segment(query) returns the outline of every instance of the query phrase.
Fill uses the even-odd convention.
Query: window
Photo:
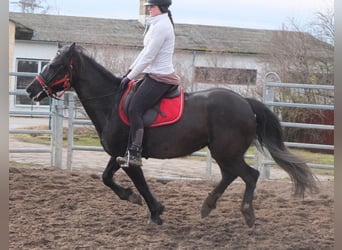
[[[17,59],[17,72],[20,73],[22,72],[27,73],[36,73],[40,72],[43,67],[50,61],[46,60],[24,59]],[[28,85],[34,78],[33,76],[17,76],[16,87],[17,90],[27,89],[26,88]],[[19,95],[20,96],[16,96],[16,99],[15,104],[31,105],[32,101],[27,96]],[[50,99],[46,98],[37,104],[38,105],[49,105],[49,100]]]

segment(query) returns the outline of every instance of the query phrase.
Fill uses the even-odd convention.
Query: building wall
[[[10,63],[9,68],[11,72],[17,72],[17,59],[39,59],[48,60],[54,57],[56,53],[57,49],[57,43],[45,43],[28,41],[24,41],[16,40],[12,49],[12,58],[9,63]],[[9,105],[10,109],[18,109],[16,102],[16,95],[9,95]],[[16,77],[11,76],[9,82],[9,91],[16,91]]]
[[[181,50],[176,49],[173,59],[176,73],[181,77],[182,84],[186,89],[188,91],[195,91],[215,87],[229,88],[245,96],[255,96],[257,90],[259,94],[266,73],[265,69],[265,65],[257,55],[253,55],[210,52],[204,52]],[[109,70],[116,76],[122,76],[129,68],[141,50],[141,48],[134,48],[106,45],[92,45],[88,44],[84,46],[88,53]],[[202,67],[248,69],[257,70],[257,75],[256,84],[250,86],[238,84],[212,84],[195,82],[194,77],[194,73],[195,67]]]
[[[13,67],[14,56],[15,38],[15,24],[13,21],[9,21],[9,71],[11,72],[15,71]],[[9,90],[12,90],[12,83],[14,79],[14,77],[13,76],[9,76],[9,83],[8,81],[9,86]],[[13,97],[11,94],[9,97],[9,107],[14,106],[12,105],[13,101]]]
[[[13,64],[14,51],[15,43],[15,23],[11,21],[9,23],[9,71],[14,71]],[[11,87],[10,85],[13,77],[10,76],[9,79],[9,89],[11,89]]]
[[[257,74],[256,85],[251,88],[253,88],[261,86],[263,82],[263,78],[265,73],[265,65],[257,55],[244,55],[226,53],[208,52],[182,51],[176,51],[174,58],[174,63],[176,72],[181,75],[184,84],[189,91],[197,91],[205,88],[216,87],[222,87],[229,88],[240,93],[244,95],[250,95],[254,94],[250,92],[251,86],[247,86],[243,85],[235,86],[231,84],[210,84],[195,82],[194,77],[194,67],[202,67],[246,69],[250,69],[257,70]]]
[[[19,41],[17,40],[15,44],[14,55],[15,59],[19,58],[36,59],[49,59],[53,58],[56,54],[58,47],[57,43],[45,43],[41,42],[25,41]],[[15,67],[15,61],[13,62],[14,64],[14,69]]]
[[[11,21],[9,23],[9,70],[12,71],[13,71],[13,67],[12,69],[13,63],[13,57],[15,42],[15,23]]]

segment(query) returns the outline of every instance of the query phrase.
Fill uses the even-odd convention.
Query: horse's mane
[[[121,80],[99,63],[91,56],[90,56],[88,51],[84,48],[82,46],[76,45],[74,49],[74,51],[77,52],[73,55],[76,56],[77,63],[78,67],[78,72],[82,72],[85,68],[85,60],[87,61],[93,66],[102,74],[111,81],[114,82],[120,81]]]

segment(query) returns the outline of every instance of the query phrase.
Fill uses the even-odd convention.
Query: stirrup
[[[131,146],[126,152],[124,156],[123,157],[119,156],[116,158],[116,162],[119,164],[121,168],[136,167],[141,167],[142,165],[141,154],[142,148],[140,147],[135,146]]]
[[[125,163],[121,164],[121,168],[128,168],[129,167],[130,153],[128,149],[127,152],[127,159]]]
[[[126,151],[125,155],[124,156],[120,156],[116,157],[116,161],[122,168],[129,167],[129,164],[128,163],[130,158],[130,154],[129,151]]]
[[[140,157],[137,159],[140,159],[140,163],[139,161],[137,162],[134,156],[133,157],[129,151],[128,151],[124,157],[119,156],[116,158],[116,162],[119,164],[121,168],[136,167],[141,167],[142,165],[141,159]]]

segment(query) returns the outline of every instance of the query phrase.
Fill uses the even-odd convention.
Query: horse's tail
[[[318,192],[316,177],[313,174],[310,169],[304,161],[289,151],[284,143],[283,133],[279,119],[266,105],[259,101],[254,99],[246,98],[256,116],[257,127],[256,136],[261,148],[266,147],[269,152],[276,163],[288,173],[294,185],[295,191],[295,195],[299,196],[303,196],[306,189],[310,190],[310,192]]]

